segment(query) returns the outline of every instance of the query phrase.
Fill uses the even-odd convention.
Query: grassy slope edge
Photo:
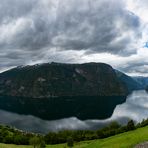
[[[148,126],[145,127],[141,128],[140,128],[133,131],[128,132],[124,133],[114,136],[110,137],[105,139],[99,140],[88,141],[82,142],[75,144],[74,148],[99,148],[97,147],[102,148],[133,148],[136,144],[146,141],[148,141]],[[56,145],[50,146],[49,144],[48,148],[64,148],[65,145]]]
[[[75,144],[74,148],[132,148],[137,144],[146,141],[148,141],[148,126],[145,127],[141,128],[140,128],[133,131],[128,132],[124,133],[114,136],[105,139],[97,140],[88,141],[77,143]],[[30,146],[20,146],[12,145],[0,144],[0,148],[33,148]],[[59,144],[57,145],[48,145],[47,148],[66,148],[66,144]]]

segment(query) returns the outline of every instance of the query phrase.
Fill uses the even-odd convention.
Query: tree
[[[30,144],[33,145],[34,148],[45,148],[46,147],[45,140],[44,142],[43,138],[35,136],[34,138],[33,136],[30,140]]]
[[[45,141],[41,139],[40,144],[40,148],[45,148],[46,146]]]
[[[127,124],[127,131],[134,130],[135,129],[135,125],[133,120],[130,120]]]
[[[68,137],[67,142],[67,146],[71,148],[72,146],[73,148],[74,142],[72,137]]]
[[[112,129],[117,129],[121,127],[121,126],[118,122],[114,121],[110,123],[109,127],[112,131]]]
[[[97,133],[98,138],[101,138],[99,139],[104,138],[105,138],[105,135],[103,130],[98,130]]]

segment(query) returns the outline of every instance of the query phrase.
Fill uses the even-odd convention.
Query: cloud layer
[[[54,61],[65,62],[87,62],[90,57],[94,54],[98,54],[107,53],[122,57],[128,57],[134,54],[137,54],[137,49],[142,38],[142,24],[140,17],[131,12],[127,8],[127,4],[125,1],[111,0],[80,0],[24,0],[2,0],[0,6],[0,68],[1,70],[7,68],[20,65],[31,64],[42,62]],[[102,61],[97,58],[93,60]],[[88,56],[88,59],[84,58]]]

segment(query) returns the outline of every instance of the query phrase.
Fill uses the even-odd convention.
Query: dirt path
[[[142,143],[135,146],[135,148],[148,148],[148,141],[143,143]]]

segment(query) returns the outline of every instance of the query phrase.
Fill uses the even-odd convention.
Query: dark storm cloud
[[[138,17],[124,9],[124,3],[115,0],[109,1],[108,0],[102,1],[95,1],[84,0],[80,1],[71,1],[71,5],[66,6],[68,1],[61,2],[58,12],[61,13],[57,17],[56,25],[58,29],[57,30],[57,35],[53,38],[52,43],[57,47],[65,49],[81,50],[83,49],[87,51],[87,53],[102,52],[107,52],[115,54],[125,55],[134,53],[135,51],[131,45],[133,41],[132,37],[128,35],[130,34],[135,38],[140,37],[139,26],[140,28],[140,22]]]
[[[50,58],[57,50],[64,52],[68,50],[79,51],[83,50],[86,51],[85,54],[102,53],[106,52],[113,54],[117,54],[121,56],[127,56],[136,53],[136,47],[135,45],[137,41],[141,36],[140,27],[140,22],[139,18],[130,12],[126,10],[124,2],[116,0],[92,0],[38,0],[1,0],[0,7],[0,47],[1,59],[0,57],[1,68],[4,67],[9,64],[14,66],[17,65],[26,64],[29,60],[36,61],[44,61],[45,57],[48,54]],[[54,48],[56,50],[53,52]],[[58,57],[58,51],[57,54]]]
[[[9,21],[13,21],[13,20],[23,16],[25,16],[29,14],[35,6],[37,2],[36,0],[24,0],[26,1],[20,0],[1,0],[0,7],[0,22],[3,23],[7,24]]]

